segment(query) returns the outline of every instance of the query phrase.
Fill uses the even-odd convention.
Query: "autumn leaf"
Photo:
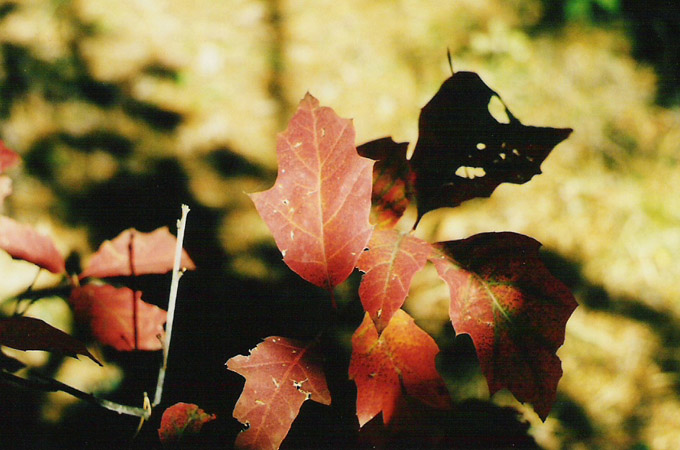
[[[189,404],[180,402],[166,409],[163,413],[160,427],[158,431],[161,443],[165,446],[170,446],[178,443],[186,436],[198,434],[205,423],[209,422],[216,419],[215,414],[208,414],[203,410],[194,404]]]
[[[329,406],[331,400],[322,366],[321,358],[317,351],[315,342],[305,343],[280,337],[268,337],[250,352],[249,356],[238,355],[227,361],[227,368],[245,377],[246,381],[243,391],[235,407],[233,416],[248,427],[237,436],[236,447],[241,449],[276,450],[286,436],[304,401],[311,400]]]
[[[356,148],[359,155],[375,160],[373,171],[373,180],[372,199],[371,222],[380,228],[392,228],[399,220],[410,203],[413,192],[413,181],[414,175],[406,158],[408,143],[397,143],[387,136],[364,144]]]
[[[37,265],[54,273],[61,273],[65,271],[65,263],[63,258],[56,248],[52,240],[48,237],[37,232],[32,226],[19,223],[10,218],[4,216],[0,216],[0,249],[4,250],[14,258],[24,260]]]
[[[491,394],[506,387],[519,401],[531,403],[540,417],[545,420],[556,398],[557,384],[562,374],[561,363],[555,351],[564,343],[566,323],[577,305],[573,295],[563,283],[551,275],[539,257],[540,243],[529,237],[509,232],[478,234],[467,239],[437,244],[441,251],[441,256],[432,259],[441,278],[448,284],[451,298],[450,317],[457,334],[467,333],[471,336]]]
[[[103,344],[111,346],[120,351],[145,350],[150,351],[162,349],[161,339],[164,334],[163,326],[166,320],[167,312],[154,305],[141,301],[142,292],[134,292],[127,287],[117,288],[110,285],[97,285],[89,284],[85,286],[73,288],[69,300],[74,309],[76,319],[81,322],[89,324],[93,336]]]
[[[328,291],[345,280],[353,270],[357,261],[371,234],[369,220],[373,161],[358,156],[354,144],[355,133],[351,120],[341,119],[329,108],[320,106],[318,101],[308,93],[301,102],[286,131],[280,134],[277,141],[278,175],[274,186],[269,190],[250,195],[259,213],[270,229],[287,265],[304,279]]]
[[[407,234],[402,234],[395,230],[382,230],[376,229],[373,234],[368,244],[368,250],[363,252],[357,264],[357,268],[365,273],[360,284],[359,293],[362,305],[374,321],[378,332],[381,332],[390,321],[394,312],[401,308],[407,296],[413,275],[423,268],[432,249],[429,243]]]
[[[93,277],[104,278],[108,277],[153,274],[162,274],[172,270],[173,266],[176,242],[176,237],[169,232],[168,227],[162,227],[148,233],[140,232],[132,228],[123,231],[111,241],[105,241],[93,256],[85,270],[80,274],[79,278]],[[195,265],[186,252],[183,249],[181,263],[182,267],[188,270],[195,270]]]
[[[0,140],[0,173],[2,173],[18,164],[21,158],[17,153],[11,150]]]
[[[0,345],[24,351],[31,350],[56,351],[75,358],[79,355],[84,355],[101,366],[100,362],[90,353],[84,344],[66,333],[52,326],[40,319],[21,316],[15,316],[8,318],[0,319]]]
[[[473,72],[457,72],[443,83],[439,91],[422,110],[419,121],[419,138],[410,163],[415,173],[415,184],[419,218],[431,210],[443,207],[452,207],[472,198],[490,196],[497,186],[504,182],[523,184],[541,172],[540,165],[554,147],[569,136],[571,129],[525,126],[505,108],[510,123],[498,123],[489,110],[489,104],[493,97],[501,98]]]
[[[451,407],[451,400],[444,383],[435,366],[435,357],[439,350],[437,345],[431,337],[416,325],[413,319],[401,309],[395,312],[390,322],[380,335],[368,313],[352,337],[352,345],[353,351],[349,371],[350,378],[354,380],[357,386],[357,415],[361,427],[382,411],[384,424],[388,424],[392,418],[402,395],[407,394],[434,408],[445,409]]]

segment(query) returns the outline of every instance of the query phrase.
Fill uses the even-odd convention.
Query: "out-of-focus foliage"
[[[269,187],[275,175],[275,138],[307,90],[344,117],[354,117],[358,143],[388,135],[399,141],[416,142],[418,112],[447,76],[446,47],[452,52],[454,69],[477,71],[524,123],[573,128],[575,133],[544,162],[542,174],[523,186],[501,186],[489,200],[471,201],[454,210],[429,213],[418,227],[419,236],[438,241],[456,239],[486,230],[508,230],[534,236],[546,246],[549,267],[575,291],[582,305],[569,322],[565,346],[558,352],[565,368],[555,410],[543,426],[529,413],[535,438],[544,448],[629,448],[672,449],[680,439],[680,401],[676,384],[680,373],[680,266],[674,262],[680,250],[680,110],[672,106],[678,89],[668,82],[677,61],[677,7],[662,0],[652,2],[589,0],[342,1],[319,0],[259,1],[170,0],[162,2],[91,0],[4,1],[0,5],[0,138],[24,156],[23,176],[15,177],[14,193],[4,201],[4,215],[53,230],[60,252],[75,255],[66,262],[68,271],[100,241],[132,226],[145,231],[174,223],[180,202],[189,203],[193,210],[186,243],[200,270],[182,280],[202,279],[191,309],[180,312],[209,336],[184,341],[182,366],[216,365],[213,379],[224,379],[223,355],[243,353],[253,342],[233,342],[235,335],[245,340],[283,332],[286,319],[296,318],[297,334],[306,329],[304,295],[295,297],[300,309],[291,308],[284,290],[269,287],[287,276],[265,227],[245,194]],[[446,348],[447,295],[430,267],[416,277],[406,306],[422,327],[438,334],[441,348]],[[478,367],[448,367],[446,354],[440,356],[442,371],[455,381],[470,373],[478,375],[453,394],[457,399],[486,396]],[[219,417],[228,417],[230,408],[214,383],[192,392],[211,391],[219,403],[196,402]],[[267,302],[267,317],[280,319],[266,328],[252,298],[266,292],[281,292]],[[5,427],[30,417],[18,405],[9,403],[5,409],[18,418]],[[240,327],[228,320],[248,305]],[[11,277],[29,284],[35,272]],[[500,392],[494,401],[515,404]],[[550,21],[555,10],[566,20]]]

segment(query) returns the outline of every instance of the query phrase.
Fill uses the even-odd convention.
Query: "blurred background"
[[[3,213],[51,234],[75,274],[99,244],[131,226],[143,231],[176,224],[182,202],[191,206],[185,246],[200,269],[182,278],[165,402],[194,402],[221,419],[205,427],[211,442],[229,446],[240,427],[230,416],[244,379],[223,367],[229,357],[246,352],[269,334],[308,338],[322,329],[329,313],[328,295],[299,279],[285,267],[269,233],[245,193],[268,189],[276,175],[275,141],[307,90],[343,117],[353,117],[359,143],[386,136],[415,144],[419,111],[450,74],[445,51],[450,50],[455,70],[476,71],[524,124],[573,128],[575,133],[546,159],[542,174],[524,186],[502,185],[491,197],[425,215],[416,234],[430,241],[463,238],[478,232],[508,230],[530,235],[544,244],[546,263],[574,292],[580,305],[568,323],[566,342],[559,352],[564,370],[555,407],[545,423],[503,391],[492,398],[497,405],[521,408],[536,442],[545,449],[676,449],[680,438],[680,266],[680,148],[680,8],[674,1],[596,0],[318,1],[304,0],[23,0],[0,2],[0,139],[23,156],[23,167],[13,172],[14,192],[5,202]],[[138,421],[81,404],[59,394],[42,394],[1,387],[0,441],[12,448],[118,448],[129,443]],[[15,355],[42,373],[117,401],[141,405],[142,392],[154,390],[158,354],[123,355],[95,346],[92,351],[105,362],[104,370],[87,361],[65,360],[37,352]],[[489,398],[468,341],[453,343],[445,288],[431,267],[416,277],[406,308],[442,346],[440,363],[456,400]],[[285,445],[317,447],[337,444],[354,426],[352,388],[343,366],[329,380],[335,392],[336,413],[306,404]],[[36,270],[0,254],[0,297],[8,298],[30,285]],[[86,336],[73,322],[67,304],[56,296],[35,303],[29,312],[78,336]],[[166,307],[169,276],[142,280],[146,301]],[[359,325],[355,274],[339,292],[349,324]],[[153,423],[134,442],[147,449],[155,445]],[[345,355],[350,327],[338,333],[336,354]],[[41,273],[37,288],[59,281]]]

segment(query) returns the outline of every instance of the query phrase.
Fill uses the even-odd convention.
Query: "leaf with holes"
[[[361,281],[359,292],[362,305],[374,321],[378,332],[381,332],[390,321],[394,312],[401,308],[406,298],[413,276],[423,268],[433,248],[429,243],[408,234],[402,234],[395,230],[382,230],[376,229],[373,234],[368,244],[368,250],[363,252],[357,264],[357,268],[365,273]]]
[[[24,351],[31,350],[56,351],[75,358],[79,355],[84,355],[101,366],[100,362],[95,359],[83,343],[64,332],[52,326],[40,319],[30,317],[16,316],[0,320],[0,345]]]
[[[180,402],[175,404],[164,411],[161,419],[161,423],[158,432],[161,443],[165,446],[172,446],[177,444],[188,436],[198,434],[201,430],[204,424],[216,419],[215,414],[208,414],[203,410],[194,404],[189,404]]]
[[[132,228],[124,231],[111,241],[105,241],[94,255],[85,269],[79,276],[81,280],[87,277],[96,277],[100,278],[150,274],[162,274],[172,270],[174,261],[176,237],[171,234],[167,227],[162,227],[148,233],[140,232]],[[182,250],[181,266],[188,270],[195,270],[195,265],[186,252]]]
[[[65,270],[65,263],[63,258],[56,248],[51,238],[37,232],[32,226],[19,223],[10,218],[4,216],[0,216],[0,249],[4,250],[14,258],[24,260],[37,265],[54,273],[63,273]]]
[[[120,351],[145,350],[149,351],[160,350],[164,330],[163,326],[166,321],[167,312],[154,305],[141,301],[142,292],[135,292],[126,287],[116,288],[110,285],[101,286],[89,284],[85,286],[73,288],[69,301],[74,309],[76,319],[81,322],[89,324],[93,336],[103,344],[111,346]]]
[[[562,374],[561,363],[555,351],[564,343],[566,322],[578,304],[566,286],[551,275],[539,257],[540,243],[529,237],[509,232],[478,234],[467,239],[437,244],[442,254],[432,259],[441,278],[448,284],[451,298],[450,316],[457,334],[466,333],[471,336],[491,394],[506,387],[519,401],[531,403],[541,419],[546,418],[556,398],[557,384]]]
[[[332,109],[320,106],[318,101],[308,93],[301,102],[286,131],[280,134],[277,142],[278,174],[274,186],[267,191],[250,194],[258,212],[270,229],[287,265],[304,279],[328,291],[345,280],[353,270],[357,261],[371,234],[369,220],[373,161],[359,156],[354,145],[355,132],[351,121],[337,116]]]
[[[249,356],[238,355],[227,361],[227,368],[242,375],[246,380],[243,391],[235,406],[233,417],[249,427],[238,435],[235,446],[242,449],[277,450],[298,414],[302,403],[308,399],[329,406],[331,400],[322,366],[321,358],[316,349],[316,342],[304,343],[280,337],[268,337],[250,352]]]
[[[349,371],[350,378],[354,380],[357,386],[357,415],[361,427],[382,411],[384,424],[389,423],[398,405],[403,392],[434,408],[446,409],[451,406],[451,399],[443,381],[435,366],[435,357],[439,350],[437,345],[429,335],[417,326],[409,315],[402,310],[398,310],[380,335],[368,313],[352,337],[352,356]]]
[[[7,147],[5,145],[1,140],[0,143],[0,173],[2,173],[18,164],[21,158],[18,154]]]
[[[397,143],[387,136],[364,144],[356,148],[359,155],[375,160],[373,175],[371,222],[380,228],[392,228],[400,219],[410,203],[413,193],[413,175],[409,162],[406,158],[408,143]]]
[[[452,207],[472,198],[490,196],[497,186],[504,182],[523,184],[541,172],[540,165],[554,147],[569,136],[571,129],[525,126],[505,108],[510,123],[499,123],[488,109],[493,97],[500,99],[497,93],[488,87],[475,72],[457,72],[443,83],[439,91],[421,111],[419,122],[419,138],[410,164],[415,173],[415,185],[419,218],[431,210],[443,207]]]

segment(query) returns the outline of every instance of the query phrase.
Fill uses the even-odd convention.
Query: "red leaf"
[[[406,158],[408,143],[396,143],[391,138],[386,137],[363,144],[356,149],[359,155],[376,160],[373,171],[373,181],[371,221],[379,227],[384,228],[391,228],[397,223],[410,203],[413,192],[413,183],[414,175]]]
[[[373,234],[368,244],[368,250],[363,252],[357,264],[357,268],[365,273],[360,284],[359,293],[364,308],[374,321],[380,333],[390,321],[394,312],[401,308],[408,293],[413,275],[423,268],[432,250],[430,244],[413,236],[402,234],[395,230],[380,230],[376,229]]]
[[[123,231],[111,241],[105,241],[93,256],[85,270],[80,274],[79,278],[94,277],[103,278],[107,277],[152,274],[162,274],[172,270],[174,261],[176,242],[176,237],[171,234],[167,227],[162,227],[148,233],[140,232],[132,228]],[[183,249],[181,265],[188,270],[195,270],[195,265]]]
[[[448,284],[451,296],[450,316],[456,332],[470,334],[475,345],[482,370],[486,378],[491,394],[503,388],[510,390],[519,401],[531,403],[541,419],[546,418],[555,400],[557,385],[562,374],[561,363],[555,352],[564,342],[566,322],[578,304],[565,285],[551,275],[539,257],[540,243],[526,236],[509,232],[478,234],[467,239],[439,244],[443,255],[432,259],[441,278]]]
[[[102,343],[111,346],[120,351],[143,350],[161,350],[161,339],[164,333],[163,326],[166,320],[167,312],[154,305],[141,301],[141,292],[134,292],[126,287],[118,289],[110,285],[99,286],[91,284],[81,287],[74,287],[69,300],[73,308],[78,321],[89,323],[93,336]]]
[[[96,360],[83,343],[64,332],[48,324],[42,320],[30,317],[16,316],[11,318],[0,319],[0,345],[1,345],[24,351],[31,350],[56,351],[75,358],[78,354],[86,356],[96,363],[101,366],[100,362]]]
[[[397,310],[380,336],[368,313],[352,338],[353,351],[349,371],[350,378],[354,380],[357,386],[357,415],[361,427],[382,411],[384,424],[389,424],[404,392],[433,407],[444,409],[451,407],[451,400],[444,383],[435,366],[435,357],[439,350],[437,345],[431,337],[416,325],[411,317],[402,310]]]
[[[371,228],[369,221],[373,161],[358,156],[354,144],[354,129],[350,120],[339,118],[331,108],[320,107],[318,101],[308,93],[302,101],[287,130],[278,136],[277,151],[279,168],[275,184],[271,189],[250,195],[259,213],[268,225],[287,265],[304,279],[329,291],[349,276],[370,236]]]
[[[489,103],[493,97],[501,98],[484,83],[475,72],[457,72],[443,83],[439,91],[422,110],[419,121],[419,138],[410,164],[416,175],[415,183],[419,218],[431,210],[443,207],[452,207],[472,198],[490,196],[497,186],[504,182],[523,184],[541,172],[540,165],[555,146],[568,137],[572,130],[524,126],[505,108],[510,123],[499,123],[489,111]]]
[[[315,347],[315,342],[304,343],[280,337],[268,337],[250,352],[249,356],[235,356],[227,362],[228,369],[238,373],[246,378],[244,389],[235,407],[233,417],[249,427],[239,434],[236,441],[236,447],[244,449],[278,449],[296,417],[303,402],[309,399],[328,406],[331,400],[321,362],[321,358]]]
[[[37,265],[54,273],[61,273],[65,271],[65,263],[63,258],[56,248],[52,240],[48,237],[39,233],[32,227],[28,225],[21,224],[5,216],[0,216],[0,249],[4,250],[14,258],[24,260]]]
[[[172,445],[177,443],[186,435],[198,434],[205,423],[209,422],[216,419],[216,415],[207,413],[194,404],[189,404],[180,402],[166,409],[162,415],[160,427],[158,431],[160,440],[163,445]]]
[[[20,156],[15,152],[6,147],[2,141],[0,141],[0,173],[2,173],[18,164],[20,160]]]

